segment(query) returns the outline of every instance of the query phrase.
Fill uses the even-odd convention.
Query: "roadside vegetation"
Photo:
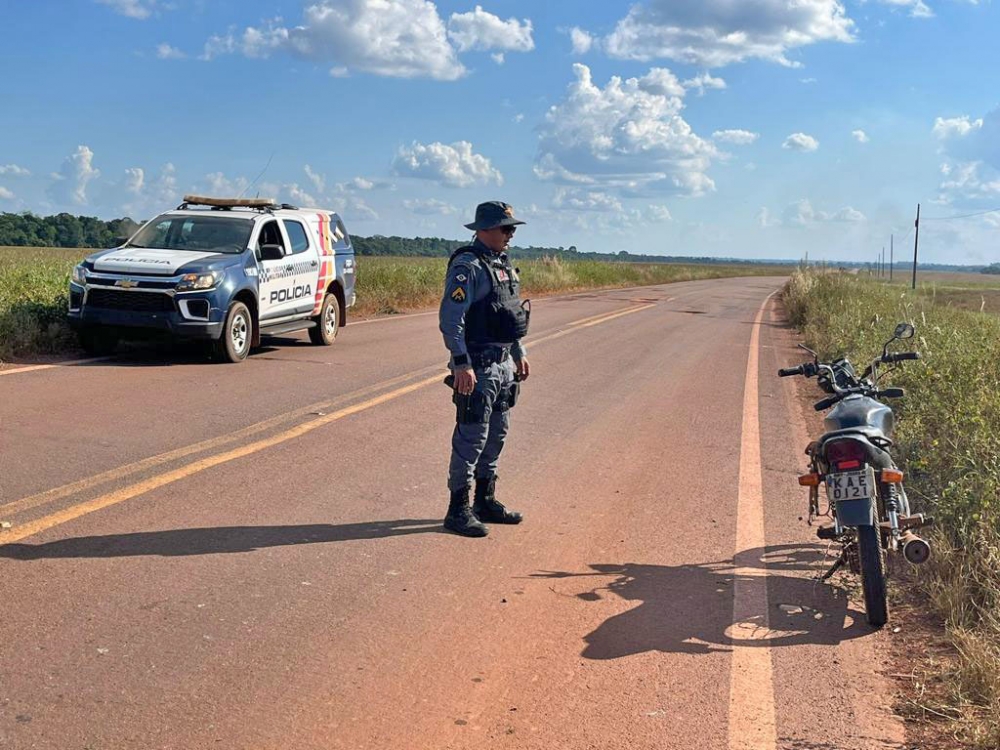
[[[69,352],[75,348],[76,338],[65,322],[69,276],[74,265],[91,251],[83,249],[0,247],[0,361]],[[546,258],[518,261],[526,296],[591,289],[639,286],[702,279],[754,275],[786,275],[789,268],[749,264],[695,264],[616,262]],[[435,306],[440,299],[447,259],[410,257],[402,258],[361,256],[359,260],[357,285],[358,303],[351,313],[354,318],[399,313]]]
[[[916,510],[934,514],[937,523],[933,532],[934,562],[920,569],[918,579],[934,609],[940,614],[959,656],[957,667],[946,674],[951,698],[947,706],[928,706],[929,712],[952,717],[961,740],[980,748],[1000,748],[1000,316],[989,313],[987,304],[970,304],[985,297],[989,289],[952,289],[944,295],[925,287],[914,293],[905,288],[838,273],[825,274],[797,271],[784,290],[784,301],[791,320],[802,332],[805,342],[824,358],[845,353],[857,364],[878,352],[898,321],[914,323],[917,336],[909,343],[925,357],[921,362],[908,363],[890,376],[892,385],[905,387],[907,397],[893,404],[897,417],[897,455],[907,476],[907,489]]]

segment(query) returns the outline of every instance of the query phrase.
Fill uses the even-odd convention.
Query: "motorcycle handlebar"
[[[799,366],[791,368],[781,368],[778,373],[780,377],[786,377],[790,376],[803,374],[804,370],[803,365],[799,365]]]
[[[918,360],[922,358],[919,352],[902,352],[900,353],[887,354],[883,359],[884,362],[897,362],[911,360]]]

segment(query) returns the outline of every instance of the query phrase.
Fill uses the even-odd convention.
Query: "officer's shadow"
[[[609,618],[584,638],[586,645],[581,656],[601,661],[648,652],[704,654],[731,650],[736,646],[773,648],[804,644],[834,644],[872,633],[862,612],[853,606],[846,591],[832,584],[818,582],[813,575],[825,569],[823,548],[812,544],[774,546],[744,553],[734,561],[672,566],[627,563],[622,565],[592,564],[589,572],[538,572],[531,578],[564,581],[552,590],[588,602],[600,602],[609,594],[638,604],[632,608]],[[767,613],[759,612],[734,625],[734,588],[739,586],[762,602],[763,586],[767,593]],[[606,581],[582,589],[575,579]],[[767,559],[767,578],[760,577]]]
[[[18,560],[34,560],[52,558],[104,558],[142,556],[181,556],[251,552],[263,548],[374,539],[425,533],[445,533],[438,519],[407,519],[335,525],[329,524],[315,524],[276,526],[242,526],[180,529],[70,538],[39,544],[0,544],[0,557]]]

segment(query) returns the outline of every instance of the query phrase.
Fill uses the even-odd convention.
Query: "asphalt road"
[[[537,300],[528,345],[532,371],[515,411],[497,492],[527,518],[519,527],[494,527],[487,539],[464,539],[441,530],[453,406],[441,380],[445,356],[433,313],[349,324],[331,349],[290,338],[234,367],[207,363],[191,353],[136,351],[105,361],[0,374],[0,520],[11,525],[0,533],[0,748],[77,750],[391,748],[651,748],[844,750],[900,747],[903,737],[879,659],[892,635],[870,631],[856,601],[836,585],[815,583],[825,551],[802,520],[806,500],[796,483],[807,435],[795,383],[775,377],[777,368],[799,361],[771,298],[783,280],[750,277]]]

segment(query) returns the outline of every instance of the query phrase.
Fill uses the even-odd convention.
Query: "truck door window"
[[[302,224],[296,221],[285,219],[284,225],[290,241],[292,254],[302,253],[308,249],[309,245],[308,237]]]
[[[343,236],[341,242],[346,246],[350,246],[351,242],[346,229],[342,221],[338,219],[337,222],[337,226],[339,233]]]
[[[258,240],[256,250],[257,259],[261,259],[261,250],[262,246],[267,244],[278,245],[282,247],[286,255],[287,253],[277,221],[271,220],[262,225]]]

